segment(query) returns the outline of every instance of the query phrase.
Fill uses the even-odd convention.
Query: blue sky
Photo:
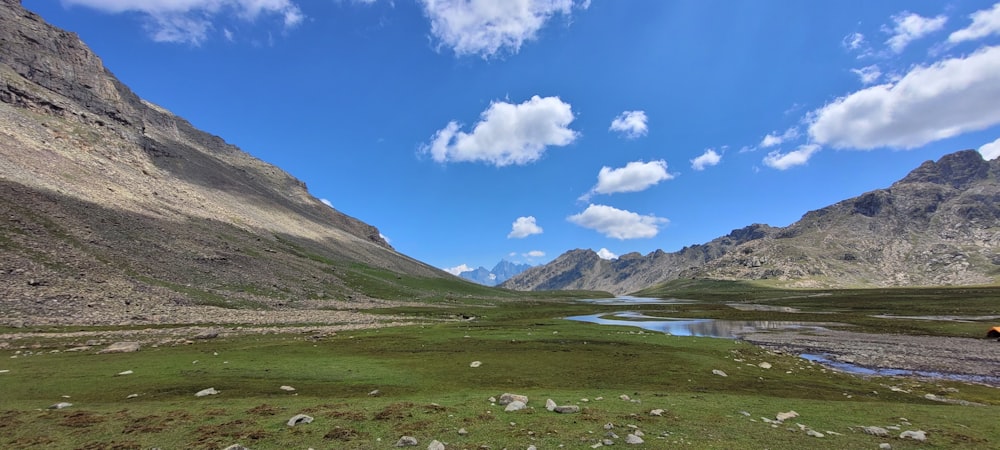
[[[23,0],[24,6],[56,25],[79,34],[113,73],[140,95],[306,182],[311,193],[339,210],[378,227],[397,250],[440,268],[492,266],[501,259],[540,265],[571,249],[590,248],[609,258],[629,252],[675,251],[756,222],[785,227],[808,211],[891,184],[924,161],[970,147],[994,159],[1000,152],[1000,2],[963,0],[933,2],[849,0],[829,1],[472,0]]]

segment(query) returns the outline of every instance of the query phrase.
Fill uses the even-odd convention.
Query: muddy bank
[[[874,334],[822,329],[807,332],[789,331],[745,334],[740,338],[754,344],[788,353],[824,355],[830,360],[868,368],[905,370],[977,377],[989,377],[995,381],[987,383],[1000,386],[1000,360],[1000,342],[990,339]]]

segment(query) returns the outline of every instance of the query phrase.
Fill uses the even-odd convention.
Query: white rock
[[[396,442],[395,446],[397,447],[414,446],[418,445],[418,441],[415,437],[409,436],[403,436]]]
[[[115,375],[120,376],[130,375],[134,373],[132,370],[125,370],[127,371],[120,372]]]
[[[368,395],[373,397],[381,395],[380,394],[380,390],[376,389],[374,390],[369,392]]]
[[[574,414],[580,412],[580,407],[576,405],[564,405],[562,406],[558,406],[554,408],[554,412],[562,414]]]
[[[640,437],[634,434],[628,434],[625,439],[626,444],[640,444],[644,443],[644,440]]]
[[[505,410],[507,412],[511,412],[521,410],[526,408],[526,404],[519,400],[514,400],[506,405]]]
[[[208,388],[200,391],[195,394],[196,397],[202,397],[210,395],[215,395],[219,394],[219,390],[218,392],[214,387],[212,388]]]
[[[128,353],[135,352],[140,350],[140,342],[117,342],[110,345],[106,348],[98,352],[98,354],[117,353]]]
[[[0,370],[0,373],[8,373],[11,371],[9,370]]]
[[[919,441],[926,441],[926,432],[921,430],[908,430],[902,432],[899,436],[900,439],[907,439],[907,438]]]
[[[619,396],[620,399],[624,401],[630,401],[630,396],[627,395],[627,394],[623,394]]]
[[[126,399],[130,399],[139,397],[139,394],[131,394],[127,396]]]
[[[820,438],[822,438],[826,436],[824,434],[814,430],[810,429],[805,433],[809,436]]]
[[[888,437],[889,433],[887,429],[881,427],[875,426],[866,426],[862,427],[862,431],[867,434],[879,437]]]
[[[297,390],[294,387],[286,385],[284,385],[279,387],[279,389],[285,391],[289,391],[289,392]]]
[[[663,409],[654,409],[649,412],[650,417],[651,416],[662,416],[665,412],[665,410]]]
[[[711,372],[714,374],[718,376],[724,377],[728,377],[728,375],[723,371],[718,369],[715,369]]]
[[[780,422],[782,422],[789,419],[799,417],[799,414],[793,410],[794,411],[783,412],[779,413],[776,415],[776,419]]]
[[[468,431],[464,428],[460,428],[457,432],[459,435],[463,436],[468,435]]]
[[[428,445],[427,450],[445,450],[445,445],[439,441],[435,440],[434,440]]]
[[[762,362],[758,364],[758,368],[759,367],[763,369],[768,369],[772,368],[772,365],[770,363],[766,362]]]
[[[892,448],[891,444],[887,443],[882,443],[879,445],[879,449],[882,450],[891,450]]]
[[[477,368],[481,366],[483,362],[479,361],[473,361],[470,363],[470,367],[475,368]]]
[[[547,399],[545,405],[546,409],[549,411],[554,411],[557,406],[557,404],[551,399]]]
[[[48,409],[63,409],[69,407],[74,405],[72,403],[64,402],[59,402],[48,407]]]
[[[302,424],[307,424],[313,422],[314,418],[310,416],[303,414],[297,414],[289,419],[286,424],[291,427]]]

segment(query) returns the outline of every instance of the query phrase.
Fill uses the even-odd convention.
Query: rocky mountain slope
[[[703,245],[685,248],[676,253],[654,252],[648,255],[630,254],[613,261],[602,261],[591,250],[572,250],[547,265],[533,268],[507,281],[502,287],[525,290],[560,289],[598,289],[623,294],[680,278],[700,278],[730,280],[771,280],[777,284],[790,287],[855,287],[990,284],[1000,281],[1000,159],[985,161],[978,152],[967,150],[944,156],[937,162],[928,161],[888,188],[870,192],[806,214],[797,222],[785,228],[754,225]]]
[[[450,275],[394,251],[374,227],[330,208],[310,195],[304,183],[157,106],[142,100],[115,77],[75,34],[55,28],[21,6],[19,0],[0,0],[0,325],[35,320],[120,323],[168,316],[179,306],[198,304],[275,308],[292,307],[309,299],[364,299],[373,270],[386,279],[413,277],[453,279]]]

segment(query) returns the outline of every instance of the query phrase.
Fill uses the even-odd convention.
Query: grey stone
[[[441,442],[437,440],[434,440],[428,445],[427,450],[444,450],[446,449],[445,445]]]
[[[511,412],[521,410],[526,408],[526,404],[518,399],[507,404],[505,408],[505,412]]]
[[[498,400],[498,404],[502,405],[506,405],[512,402],[517,401],[527,404],[529,400],[527,396],[523,395],[508,393],[503,393]]]
[[[547,399],[546,402],[546,409],[549,411],[554,411],[557,406],[557,404],[551,399]]]
[[[64,402],[59,402],[48,407],[48,409],[63,409],[69,407],[74,405],[72,403]]]
[[[926,441],[926,432],[921,430],[908,430],[902,432],[899,436],[900,439],[911,439],[919,441]]]
[[[418,441],[415,437],[409,436],[403,436],[396,442],[395,447],[415,446],[418,445]]]
[[[217,329],[208,329],[202,331],[195,335],[192,339],[197,339],[202,340],[213,339],[218,337],[221,331]]]
[[[218,392],[214,387],[210,388],[204,389],[196,393],[195,394],[196,397],[203,397],[211,395],[215,395],[219,394],[219,390]]]
[[[640,444],[644,443],[644,440],[640,437],[634,434],[628,434],[625,439],[626,444],[634,444],[632,445]]]
[[[307,424],[313,422],[313,417],[303,414],[297,414],[289,419],[286,424],[293,427],[297,425],[303,424]]]
[[[889,437],[889,431],[884,428],[876,426],[866,426],[862,427],[862,431],[867,434],[879,437]]]
[[[580,407],[576,405],[565,405],[561,406],[557,406],[553,411],[562,414],[571,414],[580,412]]]

